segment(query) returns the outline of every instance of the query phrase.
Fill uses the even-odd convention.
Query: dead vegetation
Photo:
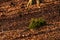
[[[16,0],[18,1],[14,0],[16,1],[9,1],[3,2],[0,6],[0,40],[60,40],[60,11],[59,13],[60,7],[60,1],[56,1],[45,3],[41,3],[40,6],[42,8],[37,8],[37,5],[35,4],[30,6],[29,9],[26,9],[26,5],[28,1],[27,0],[23,2]],[[32,30],[28,29],[29,23],[31,22],[29,22],[31,18],[40,18],[41,17],[46,20],[47,24],[39,28],[40,29]]]

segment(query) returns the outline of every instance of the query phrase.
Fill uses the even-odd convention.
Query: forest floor
[[[60,40],[60,1],[56,1],[47,3],[42,3],[40,4],[40,8],[37,7],[35,3],[35,5],[31,5],[28,9],[26,7],[27,1],[22,1],[24,2],[17,0],[19,1],[13,1],[9,0],[11,1],[4,2],[0,4],[0,40]],[[40,17],[44,18],[46,20],[47,24],[47,25],[40,27],[39,29],[33,30],[28,29],[28,28],[30,21],[31,18],[40,18]]]

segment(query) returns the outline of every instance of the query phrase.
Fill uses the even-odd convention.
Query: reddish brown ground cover
[[[28,10],[27,8],[26,10],[26,7],[27,1],[23,1],[25,2],[21,1],[17,0],[19,1],[13,1],[15,0],[11,1],[3,2],[0,6],[0,40],[60,40],[60,1],[56,1],[47,3],[41,3],[40,6],[42,8],[37,8],[35,3],[35,5],[31,5]],[[31,18],[39,18],[42,17],[46,20],[47,24],[48,25],[43,26],[38,29],[34,30],[31,30],[27,29],[29,25],[29,22]],[[3,29],[3,30],[2,31],[2,29]]]

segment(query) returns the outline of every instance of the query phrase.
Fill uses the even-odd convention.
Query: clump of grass
[[[32,29],[38,28],[46,24],[46,21],[42,18],[37,18],[39,19],[35,18],[37,19],[33,18],[30,20],[29,28]]]

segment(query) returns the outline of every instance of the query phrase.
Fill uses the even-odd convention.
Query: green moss
[[[46,21],[42,18],[37,18],[39,19],[35,18],[37,19],[32,18],[30,21],[29,28],[32,29],[38,28],[46,24]]]

